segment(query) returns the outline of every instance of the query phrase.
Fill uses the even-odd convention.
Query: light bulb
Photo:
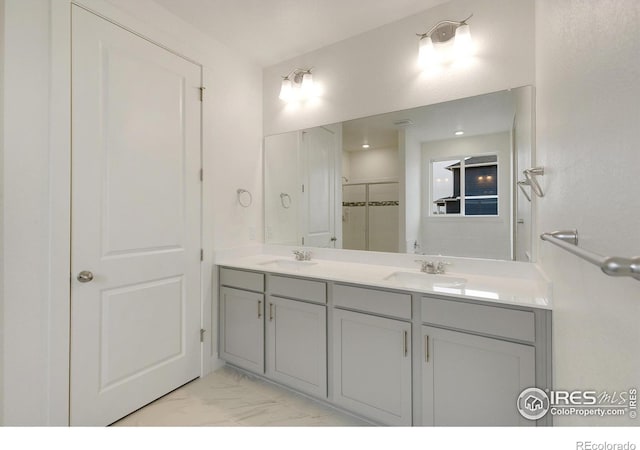
[[[469,24],[462,24],[456,29],[455,34],[455,39],[454,43],[455,51],[457,56],[467,56],[471,54],[473,50],[473,43],[471,37]]]
[[[420,38],[419,45],[419,50],[418,61],[420,65],[424,67],[434,63],[438,60],[436,52],[434,46],[433,42],[430,36],[425,36]]]
[[[305,73],[302,78],[300,89],[300,93],[302,98],[308,98],[313,96],[314,92],[314,85],[313,78],[311,73]]]
[[[292,83],[288,78],[284,78],[282,82],[281,89],[279,96],[280,99],[286,102],[290,102],[293,100],[294,96],[293,88]]]

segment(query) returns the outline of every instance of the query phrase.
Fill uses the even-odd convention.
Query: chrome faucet
[[[420,267],[421,272],[429,274],[445,274],[445,267],[451,264],[446,262],[440,261],[435,262],[431,261],[420,260],[414,261],[421,264],[421,269]]]
[[[295,256],[295,260],[298,261],[310,261],[311,259],[311,252],[308,250],[294,250],[293,253]]]

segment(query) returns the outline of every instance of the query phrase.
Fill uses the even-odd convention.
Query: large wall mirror
[[[512,260],[531,261],[533,212],[527,186],[517,187],[523,170],[533,165],[533,88],[528,86],[474,97],[352,120],[340,123],[264,137],[265,237],[268,244],[292,245]]]

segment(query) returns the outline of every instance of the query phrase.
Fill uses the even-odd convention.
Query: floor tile
[[[198,379],[172,392],[113,424],[113,426],[302,426],[366,426],[368,423],[318,402],[230,367],[226,366],[203,378]]]

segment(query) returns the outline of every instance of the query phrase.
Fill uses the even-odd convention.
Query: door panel
[[[102,81],[103,122],[102,128],[107,139],[103,146],[104,167],[102,196],[103,238],[105,256],[183,248],[185,209],[185,148],[183,144],[184,132],[181,119],[180,108],[185,98],[185,77],[153,60],[144,59],[129,50],[102,45],[101,49],[102,69],[100,74]],[[147,176],[151,160],[154,176]],[[132,73],[139,82],[131,82]],[[153,218],[153,226],[149,227],[149,218]],[[136,180],[126,184],[122,180]]]
[[[327,390],[326,331],[326,307],[305,302],[274,297],[269,297],[269,303],[266,320],[268,320],[267,349],[267,375],[274,379],[300,390],[322,397],[326,397]]]
[[[423,424],[439,426],[535,426],[535,422],[524,419],[518,412],[516,406],[518,396],[522,390],[535,385],[535,349],[531,346],[509,342],[431,327],[422,326],[424,352],[423,350]]]
[[[100,341],[101,391],[145,370],[151,369],[170,360],[184,355],[183,322],[183,312],[186,300],[183,294],[183,277],[172,277],[167,279],[131,286],[108,289],[102,292],[101,299]],[[145,319],[153,310],[153,321]],[[131,340],[130,336],[137,336],[137,340]]]
[[[335,236],[335,163],[337,148],[336,135],[324,127],[318,127],[302,132],[302,155],[306,176],[305,190],[304,194],[305,204],[303,227],[304,245],[319,247],[334,247],[334,242],[330,239]]]
[[[371,419],[389,425],[412,426],[411,351],[411,324],[396,320],[336,309],[334,313],[334,378],[335,382],[334,399],[337,404]]]
[[[106,425],[198,376],[200,369],[200,147],[200,104],[201,68],[150,42],[78,7],[72,7],[72,160],[71,417],[72,425]],[[92,271],[94,280],[83,283],[75,278],[80,271]]]
[[[264,373],[264,295],[241,290],[224,287],[220,289],[221,341],[221,356],[227,361],[238,366],[260,373]]]

